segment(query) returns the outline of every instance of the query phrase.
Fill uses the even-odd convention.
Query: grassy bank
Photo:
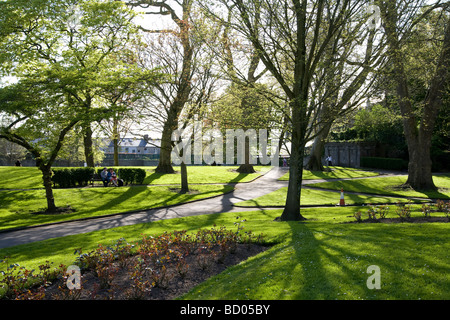
[[[130,242],[139,241],[143,234],[155,235],[172,230],[194,230],[223,225],[230,229],[235,228],[236,216],[245,219],[244,230],[251,231],[255,234],[264,233],[266,242],[275,245],[268,250],[206,281],[180,299],[389,299],[448,299],[450,292],[449,264],[450,258],[450,245],[448,241],[449,223],[400,223],[394,224],[372,223],[353,223],[352,213],[359,208],[339,208],[303,209],[302,214],[309,219],[305,222],[274,222],[274,218],[281,214],[281,210],[243,212],[238,214],[217,214],[168,220],[98,231],[85,234],[54,239],[0,250],[0,257],[9,256],[9,263],[17,263],[30,269],[35,268],[47,260],[68,265],[74,262],[74,249],[83,248],[83,253],[94,248],[100,243],[104,245],[113,244],[118,238],[124,238]],[[369,276],[366,269],[372,265],[379,266],[381,274],[381,290],[369,289],[366,283]],[[421,215],[416,210],[412,215]]]

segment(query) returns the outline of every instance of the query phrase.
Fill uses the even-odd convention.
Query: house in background
[[[143,138],[133,137],[126,137],[119,140],[119,164],[125,166],[137,166],[156,165],[159,160],[161,141],[160,139],[152,139],[145,135]],[[105,156],[102,165],[109,166],[114,165],[114,142],[110,139],[104,139],[104,146],[102,150]]]

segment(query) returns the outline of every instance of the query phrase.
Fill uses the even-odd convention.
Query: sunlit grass
[[[370,171],[366,171],[353,168],[336,167],[325,167],[331,171],[317,171],[303,170],[303,174],[302,178],[305,180],[324,179],[333,179],[352,178],[367,177],[378,176],[379,174],[375,172]],[[290,173],[287,173],[282,177],[278,180],[285,180],[283,181],[289,180]]]
[[[344,189],[344,191],[348,191],[375,194],[396,196],[419,197],[425,198],[444,199],[450,199],[450,174],[438,175],[433,176],[433,180],[438,189],[437,191],[418,191],[408,188],[403,188],[402,185],[407,181],[407,176],[386,176],[366,179],[335,181],[324,182],[308,185],[311,187],[315,187],[324,189],[339,190]]]
[[[219,195],[233,190],[233,186],[223,185],[197,185],[190,188],[191,192],[187,194],[181,194],[167,186],[140,186],[113,188],[90,188],[68,189],[55,189],[54,193],[56,205],[62,207],[70,206],[76,212],[56,215],[52,214],[32,214],[46,209],[45,190],[13,191],[0,191],[0,230],[54,222],[66,221],[83,218],[100,216],[117,213],[161,207]]]
[[[239,166],[187,166],[188,178],[188,182],[193,184],[228,183],[247,182],[251,181],[270,170],[273,167],[267,166],[254,166],[256,173],[248,174],[239,173],[236,170]],[[30,189],[43,188],[42,174],[37,167],[0,167],[0,189]],[[147,174],[143,184],[153,185],[160,184],[181,184],[181,180],[180,167],[174,166],[175,174],[165,174],[155,173],[155,167],[135,167],[145,169]]]
[[[275,218],[281,214],[281,210],[262,210],[238,213],[226,213],[179,218],[104,230],[33,243],[0,250],[0,257],[9,256],[9,261],[31,269],[36,268],[47,260],[68,265],[75,261],[74,249],[83,248],[85,253],[100,243],[104,245],[112,244],[121,237],[132,243],[141,240],[142,234],[155,235],[174,230],[186,230],[193,232],[201,228],[224,226],[235,231],[236,216],[243,220],[244,231],[251,231],[255,234],[264,233],[267,244],[274,244],[272,248],[235,266],[199,285],[180,299],[249,299],[253,300],[324,299],[330,300],[339,299],[448,299],[450,291],[450,245],[448,241],[449,223],[434,223],[422,224],[404,223],[392,224],[372,223],[368,224],[346,223],[354,221],[352,215],[359,207],[340,208],[308,208],[301,211],[308,220],[304,222],[274,222]],[[369,276],[366,269],[372,265],[379,266],[381,273],[381,289],[369,289],[366,283]],[[412,215],[421,215],[417,207]]]
[[[307,206],[316,205],[338,205],[340,202],[340,192],[335,192],[316,189],[303,188],[301,194],[301,205]],[[236,203],[235,206],[250,207],[269,207],[284,206],[285,204],[287,193],[287,186],[270,193],[257,198]],[[347,193],[344,192],[344,200],[346,205],[353,205],[357,204],[361,205],[368,204],[407,202],[409,199],[392,197],[381,195],[363,195]]]

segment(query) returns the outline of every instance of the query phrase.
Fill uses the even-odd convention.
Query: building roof
[[[126,147],[133,147],[152,148],[160,148],[161,144],[161,140],[159,139],[146,139],[148,140],[141,138],[129,138],[125,137],[127,138],[122,138],[119,143],[119,146],[123,148]],[[109,139],[108,148],[112,148],[113,146],[113,141]]]

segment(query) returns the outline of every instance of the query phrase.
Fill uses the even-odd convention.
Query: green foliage
[[[381,220],[387,216],[389,209],[389,207],[385,205],[380,205],[378,206],[372,206],[368,209],[367,213],[370,220],[376,220],[378,215]]]
[[[124,184],[128,185],[129,184],[143,184],[143,182],[146,176],[146,172],[144,169],[136,168],[120,168],[118,174],[121,179],[123,179],[124,183]]]
[[[84,167],[82,168],[71,168],[57,169],[53,169],[53,173],[52,180],[55,185],[64,188],[74,187],[79,186],[86,186],[92,178],[94,172],[93,168]]]
[[[30,270],[16,263],[10,265],[8,259],[5,259],[0,261],[0,265],[5,263],[6,267],[5,271],[0,271],[0,286],[4,291],[3,296],[8,299],[29,300],[42,300],[45,296],[45,292],[44,288],[48,286],[53,281],[63,274],[65,267],[62,263],[57,267],[52,267],[53,263],[47,260],[44,264],[39,265],[37,273],[34,269]],[[31,286],[34,286],[33,291],[29,290]]]
[[[396,213],[399,217],[399,218],[403,220],[411,218],[411,205],[401,204],[397,204],[396,207]]]

